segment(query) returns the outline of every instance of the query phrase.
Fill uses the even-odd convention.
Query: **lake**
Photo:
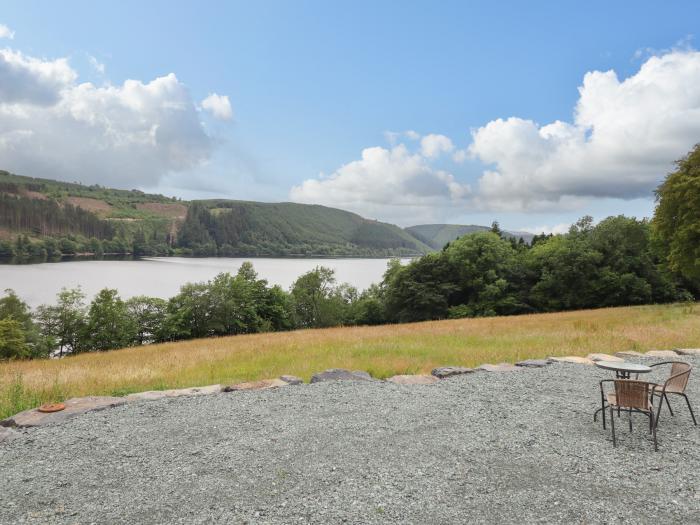
[[[145,258],[134,260],[90,260],[20,265],[0,265],[0,293],[7,288],[13,288],[19,296],[32,307],[55,302],[56,293],[63,287],[81,287],[89,299],[102,288],[116,288],[124,299],[137,295],[145,295],[164,298],[168,298],[176,294],[182,284],[209,280],[221,272],[235,273],[243,262],[251,261],[260,278],[266,279],[272,284],[278,284],[286,290],[301,275],[320,265],[334,269],[339,283],[346,282],[361,290],[381,280],[389,259],[364,259],[360,258],[334,259],[248,258],[196,258],[168,257],[164,258]],[[401,259],[404,263],[411,259]]]

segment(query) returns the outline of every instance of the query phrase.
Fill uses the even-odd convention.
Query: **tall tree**
[[[696,284],[700,284],[700,143],[683,158],[676,162],[676,171],[670,173],[656,191],[657,203],[653,221],[655,231],[665,251],[670,268]]]
[[[86,349],[101,351],[122,348],[131,345],[136,338],[136,326],[125,303],[118,295],[117,290],[104,288],[98,293],[90,304],[85,331]]]

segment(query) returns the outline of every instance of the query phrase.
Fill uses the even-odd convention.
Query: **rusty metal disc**
[[[50,404],[45,404],[39,407],[37,411],[44,413],[51,413],[61,411],[65,409],[65,403],[52,403]]]

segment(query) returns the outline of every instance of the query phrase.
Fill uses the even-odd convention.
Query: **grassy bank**
[[[592,352],[638,351],[700,346],[700,307],[696,305],[666,305],[604,309],[550,314],[427,322],[413,324],[323,329],[196,340],[82,355],[61,360],[0,363],[0,419],[45,402],[86,395],[121,395],[140,391],[236,382],[293,374],[308,379],[314,372],[333,367],[365,370],[381,379],[396,374],[429,372],[434,367],[444,365],[476,366],[488,362],[493,363],[559,355],[585,355]]]

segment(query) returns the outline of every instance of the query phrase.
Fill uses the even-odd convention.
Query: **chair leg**
[[[659,405],[654,420],[655,418],[655,423],[658,424],[658,422],[663,404],[663,399],[659,398]],[[652,402],[653,404],[653,400],[652,398]],[[653,411],[653,406],[652,409]]]
[[[606,410],[604,404],[603,407],[601,411],[602,415],[603,429],[606,430]]]
[[[674,416],[673,412],[671,407],[667,396],[665,392],[663,395],[663,396],[666,402],[666,404],[672,417]]]
[[[615,449],[616,445],[616,438],[615,434],[614,415],[613,408],[614,407],[610,406],[610,411],[611,427],[613,442],[613,446]]]
[[[631,433],[632,431],[632,410],[630,407],[629,412],[629,427]]]
[[[683,393],[684,394],[681,394],[685,399],[688,407],[695,426],[697,426],[697,422],[687,395]]]
[[[658,451],[657,432],[657,426],[658,420],[655,421],[654,418],[653,412],[651,412],[650,415],[653,423],[652,424],[653,431],[654,447],[655,452]]]

